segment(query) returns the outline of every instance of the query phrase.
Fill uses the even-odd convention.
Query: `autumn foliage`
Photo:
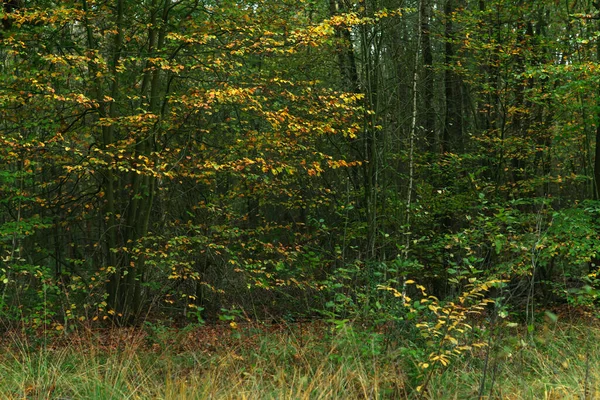
[[[422,398],[434,373],[463,354],[479,351],[492,342],[490,332],[476,324],[508,328],[522,323],[532,333],[542,311],[566,305],[586,313],[594,311],[598,295],[600,143],[598,9],[582,2],[448,1],[261,0],[257,1],[83,0],[56,3],[39,0],[3,3],[0,48],[0,314],[7,328],[72,330],[80,326],[139,326],[149,321],[173,324],[224,322],[234,329],[240,321],[325,321],[340,331],[356,320],[390,338],[405,335],[415,338],[416,369]]]

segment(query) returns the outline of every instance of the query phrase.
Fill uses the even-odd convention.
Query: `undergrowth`
[[[426,377],[418,366],[427,354],[420,352],[408,337],[395,337],[392,346],[387,336],[402,334],[399,330],[364,328],[358,323],[333,326],[319,322],[286,325],[241,324],[234,329],[225,324],[214,327],[88,330],[32,341],[31,337],[14,334],[5,335],[0,356],[0,398],[7,399],[272,399],[391,399],[414,398],[444,399],[503,398],[593,398],[600,394],[596,389],[600,383],[600,346],[600,327],[589,323],[547,322],[532,331],[517,326],[479,333],[487,336],[489,345],[462,356],[427,377],[428,386],[419,392],[418,388]]]

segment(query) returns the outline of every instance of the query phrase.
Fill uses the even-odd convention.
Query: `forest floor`
[[[139,328],[79,329],[69,333],[24,336],[16,332],[6,332],[0,342],[0,398],[5,399],[392,399],[413,398],[436,399],[591,399],[600,396],[600,325],[593,319],[567,322],[560,319],[555,322],[542,319],[534,328],[520,327],[499,329],[488,335],[489,346],[455,359],[446,367],[439,365],[429,377],[416,367],[428,355],[401,331],[364,329],[357,323],[335,328],[321,321],[290,324],[226,324],[180,328],[148,323]],[[426,385],[420,394],[415,388]]]

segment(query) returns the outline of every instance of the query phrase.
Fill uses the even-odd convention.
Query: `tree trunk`
[[[455,34],[453,19],[455,8],[454,0],[446,0],[444,9],[445,21],[445,79],[445,121],[441,148],[443,152],[458,152],[462,151],[462,141],[463,127],[462,106],[463,102],[462,95],[462,84],[459,76],[455,70],[455,50],[454,46]]]
[[[430,0],[421,0],[419,5],[420,21],[420,44],[419,44],[423,59],[422,77],[423,81],[423,135],[425,143],[425,149],[432,154],[435,151],[436,145],[435,119],[436,117],[433,102],[434,96],[433,65],[433,56],[430,35]]]

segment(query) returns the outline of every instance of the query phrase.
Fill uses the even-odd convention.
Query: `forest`
[[[586,0],[3,0],[0,12],[0,292],[1,370],[10,377],[0,387],[3,398],[391,398],[592,398],[600,394],[599,310],[600,282],[600,4]],[[90,370],[85,379],[75,373],[80,368]]]

